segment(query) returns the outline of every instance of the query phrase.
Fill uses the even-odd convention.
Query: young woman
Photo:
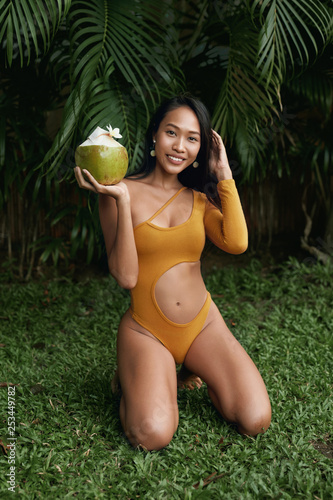
[[[238,255],[247,249],[247,227],[223,143],[219,135],[211,129],[208,112],[201,102],[191,97],[180,96],[165,102],[156,113],[147,134],[146,159],[141,171],[112,186],[101,186],[88,172],[76,167],[75,174],[80,187],[99,193],[100,219],[104,235],[110,272],[120,286],[131,290],[131,306],[122,319],[119,327],[117,345],[119,379],[122,391],[120,406],[120,419],[126,435],[133,446],[141,446],[149,450],[163,448],[170,442],[178,426],[177,387],[176,364],[181,364],[187,374],[194,374],[205,382],[212,402],[225,420],[237,424],[239,432],[253,436],[266,431],[270,424],[271,408],[265,385],[255,365],[229,330],[206,288],[200,272],[200,257],[207,237],[222,250]],[[205,193],[212,192],[212,177],[214,177],[221,209]]]

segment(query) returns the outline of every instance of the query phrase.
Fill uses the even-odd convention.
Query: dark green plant
[[[0,208],[5,216],[6,238],[9,259],[15,254],[18,255],[19,274],[22,278],[27,272],[28,278],[34,264],[35,250],[32,245],[38,240],[41,225],[52,207],[57,204],[59,197],[59,183],[55,176],[44,176],[41,171],[36,170],[52,143],[45,130],[45,115],[48,110],[56,106],[57,95],[45,61],[21,68],[18,60],[13,58],[11,70],[3,68],[1,81],[2,85],[2,92],[0,98],[0,113],[1,117],[0,132],[2,147],[0,170],[1,185],[0,192]],[[13,248],[11,233],[20,230],[21,240],[19,250]]]
[[[55,194],[64,190],[64,181],[71,180],[75,146],[98,125],[105,126],[110,123],[121,128],[132,166],[140,161],[140,144],[152,109],[161,98],[182,89],[181,72],[178,68],[176,54],[166,26],[161,22],[168,8],[155,1],[138,3],[132,0],[119,3],[99,0],[66,2],[63,9],[57,1],[44,2],[25,0],[19,3],[0,1],[0,19],[3,23],[0,33],[0,44],[5,73],[2,82],[0,134],[0,167],[3,180],[0,196],[4,210],[8,212],[8,200],[14,183],[25,203],[25,209],[31,214],[32,204],[28,193],[33,192],[33,200],[38,202],[36,211],[48,218],[48,225],[51,229],[55,223],[65,223],[69,216],[75,221],[68,241],[53,237],[51,233],[29,236],[27,248],[40,250],[42,262],[52,256],[54,264],[69,251],[73,258],[83,245],[88,245],[88,262],[93,256],[96,225],[85,212],[88,204],[95,213],[94,200],[80,193],[78,205],[62,206]],[[46,145],[39,140],[40,133],[45,135],[45,111],[61,105],[61,98],[64,102],[62,125],[53,142]],[[23,75],[29,71],[34,73],[36,80],[32,90],[37,89],[38,84],[45,87],[36,92],[36,101],[31,104],[31,95]],[[57,102],[51,99],[42,100],[45,89],[57,90]],[[48,80],[38,79],[42,68],[47,70]],[[34,154],[32,143],[39,146],[39,155]],[[47,190],[43,197],[40,190],[45,183]],[[28,101],[28,106],[17,109],[22,102]],[[46,201],[47,207],[40,201],[42,197]],[[25,161],[20,163],[19,154]],[[7,223],[8,236],[11,229]],[[22,86],[16,90],[17,82]],[[25,274],[22,268],[19,275]]]
[[[123,145],[128,149],[131,165],[136,164],[138,156],[138,143],[142,138],[149,120],[150,114],[162,97],[179,91],[183,85],[175,50],[168,34],[168,26],[160,22],[167,13],[168,5],[155,0],[151,2],[138,2],[131,0],[121,2],[111,2],[106,0],[78,1],[73,0],[67,20],[68,26],[68,47],[54,55],[53,66],[56,76],[61,72],[62,78],[69,82],[70,92],[64,108],[63,124],[45,161],[50,161],[49,168],[54,169],[62,161],[68,150],[77,144],[77,138],[81,139],[94,130],[98,124],[103,127],[110,123],[120,128],[124,138]]]
[[[283,98],[283,88],[297,78],[303,92],[311,94],[314,86],[321,86],[321,81],[302,82],[303,74],[324,56],[328,69],[329,55],[325,57],[325,52],[332,39],[332,8],[329,2],[317,2],[313,0],[273,0],[264,2],[257,0],[241,0],[225,2],[202,0],[199,8],[194,9],[195,2],[187,2],[192,8],[178,14],[178,23],[184,28],[179,30],[180,61],[188,83],[205,100],[211,109],[214,126],[234,149],[241,162],[244,177],[252,181],[268,170],[266,158],[268,143],[260,132],[272,128],[277,121],[282,124],[286,105]],[[326,114],[330,111],[332,90],[332,74],[327,71],[327,82],[321,89],[321,96],[318,92],[312,96],[326,103]]]
[[[192,1],[193,9],[178,13],[178,22],[183,28],[179,32],[180,59],[188,85],[209,104],[212,113],[214,126],[224,138],[235,161],[234,170],[248,184],[259,183],[268,175],[274,184],[274,179],[293,175],[295,164],[301,164],[300,189],[307,189],[306,183],[312,177],[312,195],[316,200],[317,214],[319,209],[323,211],[326,224],[324,231],[325,246],[333,253],[333,212],[331,178],[333,174],[331,127],[333,84],[332,61],[332,3],[323,1],[291,0],[210,2],[203,0],[200,4],[201,8],[196,10]]]
[[[162,97],[185,88],[200,96],[211,109],[214,126],[222,135],[237,161],[235,169],[241,171],[246,182],[254,182],[269,174],[288,172],[297,155],[303,155],[305,143],[307,156],[304,171],[312,168],[319,187],[327,186],[332,164],[328,131],[332,89],[332,74],[329,70],[332,38],[332,7],[330,1],[300,0],[240,0],[223,2],[206,0],[178,2],[172,0],[163,2],[126,0],[119,2],[109,0],[57,1],[23,0],[19,2],[0,1],[0,45],[2,65],[6,69],[8,88],[15,87],[13,80],[16,71],[45,66],[58,95],[51,98],[47,106],[64,105],[62,123],[52,143],[41,147],[41,155],[31,161],[41,169],[30,180],[39,188],[44,181],[57,191],[72,177],[75,147],[97,126],[110,125],[120,127],[130,158],[130,169],[140,163],[142,152],[142,137],[152,110]],[[20,143],[26,132],[17,125],[13,132],[7,114],[0,113],[0,165],[4,182],[0,197],[7,204],[9,191],[21,167],[12,147],[13,142]],[[309,105],[322,107],[323,125],[312,136],[311,125],[299,129],[299,122],[286,120],[287,114],[300,114],[305,96]],[[53,205],[48,212],[50,226],[54,220],[66,224],[66,217],[77,218],[76,209]],[[95,225],[81,222],[79,232],[73,231],[81,243],[71,248],[79,248],[84,238],[92,244],[90,232]],[[0,94],[0,110],[8,110],[12,105],[7,93]],[[63,250],[52,252],[52,242],[48,240],[45,255],[60,255],[71,241],[63,242]],[[327,191],[320,190],[317,195],[326,201],[326,218],[331,211]],[[42,123],[34,131],[35,119],[30,129],[35,138],[45,132]],[[94,212],[94,200],[83,197],[79,212],[90,203]],[[312,71],[321,64],[324,71]],[[53,248],[62,248],[60,239]],[[22,184],[23,194],[28,186],[27,182]],[[293,106],[298,100],[300,108]]]

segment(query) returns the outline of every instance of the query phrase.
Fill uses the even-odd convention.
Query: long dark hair
[[[201,140],[201,144],[197,159],[199,165],[196,169],[191,165],[178,174],[178,179],[183,185],[205,193],[211,201],[216,202],[216,178],[209,173],[209,158],[211,146],[213,141],[210,115],[205,105],[199,100],[187,94],[181,94],[163,102],[156,111],[152,118],[146,134],[145,141],[144,160],[142,165],[135,173],[131,172],[128,176],[136,175],[140,178],[146,177],[153,171],[156,165],[156,159],[150,155],[153,144],[152,140],[153,136],[157,131],[161,122],[168,112],[184,106],[188,107],[194,112],[198,119],[200,127]]]

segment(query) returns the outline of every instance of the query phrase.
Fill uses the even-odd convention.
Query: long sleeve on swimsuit
[[[247,227],[239,196],[234,179],[221,180],[217,185],[217,188],[222,207],[222,212],[207,200],[207,204],[204,217],[204,223],[207,237],[219,248],[231,254],[240,254],[245,252],[248,246],[248,234]]]

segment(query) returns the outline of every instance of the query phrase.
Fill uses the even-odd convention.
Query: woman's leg
[[[200,377],[207,385],[209,394],[213,403],[226,421],[236,423],[240,433],[254,436],[267,430],[270,424],[271,416],[271,409],[267,391],[261,376],[253,362],[243,348],[228,329],[216,305],[212,303],[204,328],[192,344],[185,359],[185,366]]]
[[[131,444],[136,447],[140,445],[149,450],[158,450],[169,444],[178,426],[177,385],[176,367],[173,357],[167,349],[151,334],[135,322],[127,311],[120,324],[118,335],[118,364],[119,378],[122,391],[122,396],[120,404],[120,417],[123,428]]]

